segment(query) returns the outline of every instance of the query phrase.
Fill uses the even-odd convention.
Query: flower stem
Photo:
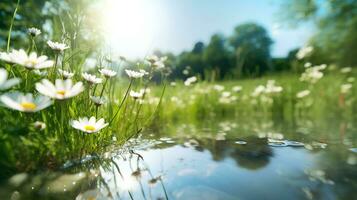
[[[20,2],[20,0],[18,0],[16,6],[15,11],[14,9],[13,17],[12,17],[10,26],[8,34],[7,45],[7,52],[9,52],[10,47],[11,35],[14,22],[17,12]]]
[[[102,90],[100,94],[100,98],[101,98],[103,94],[108,81],[108,80],[107,78],[103,86]]]
[[[118,108],[113,117],[110,121],[109,124],[111,124],[119,112],[125,101],[128,95],[128,94],[133,82],[133,79],[131,79],[129,85],[123,98]]]
[[[55,55],[55,63],[53,73],[54,80],[56,80],[56,73],[57,69],[58,57],[59,57],[57,52]]]

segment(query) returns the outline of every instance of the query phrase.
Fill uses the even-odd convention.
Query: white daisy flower
[[[54,61],[50,60],[47,60],[48,57],[44,55],[37,57],[37,53],[35,52],[30,53],[30,55],[29,55],[22,49],[18,50],[12,50],[12,52],[8,53],[0,53],[0,59],[1,59],[7,62],[21,65],[27,68],[28,69],[42,69],[51,67],[54,65]]]
[[[135,99],[137,99],[142,98],[144,94],[144,90],[140,90],[139,92],[134,92],[136,91],[131,90],[129,94],[129,95]]]
[[[146,59],[152,66],[158,69],[164,68],[165,67],[164,63],[167,59],[167,57],[166,56],[162,57],[159,57],[155,55],[150,55],[152,56],[148,56]]]
[[[142,71],[137,72],[137,71],[130,70],[126,69],[125,71],[127,75],[131,78],[142,78],[146,73],[144,70]]]
[[[95,133],[106,127],[109,124],[104,122],[106,121],[102,118],[97,121],[96,120],[96,119],[93,115],[90,119],[86,118],[88,117],[80,118],[77,120],[72,120],[71,122],[71,126],[76,129],[80,130],[87,133]]]
[[[349,77],[348,79],[347,77],[347,82],[352,83],[356,80],[355,79],[354,77]]]
[[[197,81],[197,77],[193,76],[188,78],[184,81],[184,85],[186,86],[189,86],[193,83]]]
[[[349,83],[345,84],[342,84],[340,89],[341,93],[345,94],[348,93],[351,89],[353,85]]]
[[[234,86],[232,89],[233,92],[239,92],[243,89],[242,86]]]
[[[20,83],[20,79],[18,78],[16,78],[8,79],[8,72],[4,69],[0,68],[0,91],[2,90],[6,90],[19,83]]]
[[[73,77],[74,75],[74,73],[64,70],[60,69],[58,69],[59,74],[65,78],[65,79],[69,79]]]
[[[341,69],[340,72],[343,73],[349,73],[353,70],[352,69],[351,67],[345,67]]]
[[[46,124],[45,123],[40,121],[37,121],[33,123],[33,127],[36,129],[40,130],[44,130],[46,128]]]
[[[310,95],[310,91],[308,90],[303,90],[299,92],[296,94],[297,99],[298,98],[303,98],[309,95]]]
[[[10,58],[10,53],[2,52],[0,52],[0,60],[2,60],[9,63],[13,63],[13,61],[11,57]]]
[[[159,57],[155,55],[150,55],[152,56],[148,56],[146,59],[152,66],[158,69],[161,69],[165,67],[165,64],[164,63],[167,59],[166,55],[165,57],[160,57],[159,59]]]
[[[81,82],[77,82],[77,83],[73,85],[73,83],[71,79],[61,80],[62,79],[57,79],[54,84],[48,80],[44,78],[41,82],[37,83],[36,84],[36,90],[42,94],[49,97],[56,99],[62,100],[63,99],[67,99],[75,96],[82,92],[84,90],[83,83]]]
[[[154,63],[158,61],[159,61],[159,57],[155,55],[151,55],[147,57],[146,60],[151,63],[153,64]]]
[[[50,40],[48,41],[47,42],[48,46],[53,50],[58,51],[64,51],[64,50],[69,48],[69,46],[68,46],[64,43],[54,42]]]
[[[48,107],[52,104],[52,102],[50,98],[44,96],[38,95],[40,96],[35,97],[30,93],[24,94],[20,92],[11,92],[13,93],[8,93],[1,96],[0,99],[3,104],[7,107],[16,110],[24,112],[36,112]]]
[[[35,37],[41,34],[41,30],[38,29],[34,27],[30,28],[28,28],[27,32],[29,32],[27,33],[33,37]]]
[[[313,53],[314,48],[311,46],[304,46],[306,47],[302,47],[298,52],[297,51],[296,58],[300,60],[310,55],[311,55],[312,51]]]
[[[220,85],[216,84],[218,85],[214,85],[213,88],[214,90],[218,91],[222,91],[226,88],[224,86]]]
[[[117,72],[114,71],[109,69],[100,69],[99,72],[104,76],[107,78],[109,78],[117,75]]]
[[[145,75],[148,75],[150,73],[142,69],[140,69],[139,72]]]
[[[105,97],[94,96],[90,96],[90,98],[96,106],[100,106],[106,103],[106,101],[107,101]]]
[[[91,75],[91,74],[84,72],[86,73],[82,73],[82,77],[90,84],[98,84],[102,83],[102,79],[101,78],[97,78],[95,75]]]

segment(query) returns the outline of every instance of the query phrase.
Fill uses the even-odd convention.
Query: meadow
[[[290,198],[284,190],[289,188],[295,199],[311,199],[322,197],[349,197],[356,190],[356,151],[357,139],[355,135],[357,118],[357,72],[353,64],[341,64],[338,55],[334,63],[325,57],[322,50],[312,42],[290,52],[286,58],[272,58],[269,51],[272,41],[264,27],[253,23],[238,25],[231,36],[213,35],[209,43],[197,42],[191,51],[184,51],[177,55],[156,51],[139,59],[131,59],[114,54],[99,43],[106,40],[95,32],[95,26],[88,28],[83,25],[80,9],[65,8],[54,14],[51,22],[43,25],[15,23],[23,20],[17,13],[21,6],[18,0],[11,13],[5,43],[0,29],[0,199],[87,199],[196,199],[238,199],[261,199],[265,197],[263,189],[271,199]],[[76,6],[91,9],[84,0]],[[231,182],[243,191],[226,185]],[[251,180],[260,180],[255,184],[246,184]]]

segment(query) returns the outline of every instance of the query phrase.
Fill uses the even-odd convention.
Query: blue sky
[[[111,30],[112,36],[108,43],[119,53],[129,57],[142,57],[154,49],[158,49],[175,53],[179,53],[184,50],[190,50],[196,41],[208,42],[211,35],[215,33],[221,33],[227,36],[231,34],[236,25],[247,22],[255,22],[265,27],[274,41],[272,49],[272,55],[278,57],[287,55],[288,51],[304,44],[313,33],[313,27],[310,25],[303,25],[298,28],[292,29],[282,26],[281,22],[278,17],[281,0],[130,0],[131,4],[126,0],[108,0],[116,3],[110,3],[109,5],[113,10],[113,14],[108,17],[113,21],[109,25],[120,24],[115,31]],[[115,8],[116,6],[122,8],[121,11]],[[122,17],[126,20],[121,22]]]

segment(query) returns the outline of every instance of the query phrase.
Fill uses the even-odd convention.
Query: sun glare
[[[152,50],[156,34],[160,29],[160,17],[158,16],[159,8],[146,0],[104,0],[102,12],[102,22],[103,32],[105,34],[107,45],[110,49],[117,53],[121,53],[125,56],[133,57],[144,54]]]

